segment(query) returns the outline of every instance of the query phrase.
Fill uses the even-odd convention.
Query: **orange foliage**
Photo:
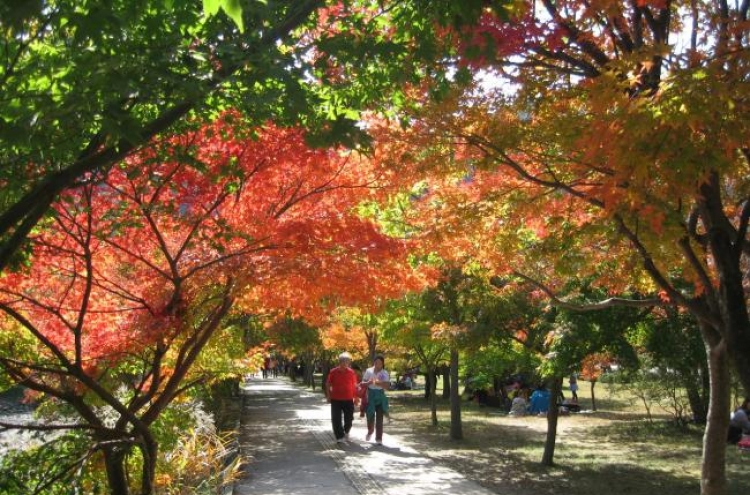
[[[339,323],[332,323],[322,329],[322,339],[324,348],[336,351],[346,351],[351,353],[355,359],[359,359],[368,357],[368,350],[367,339],[364,328],[358,326],[348,327]]]
[[[407,243],[383,236],[373,224],[356,216],[353,208],[379,186],[379,173],[362,157],[337,149],[313,149],[305,144],[303,131],[269,126],[251,131],[242,128],[231,113],[206,127],[159,142],[112,170],[102,181],[69,193],[56,204],[56,220],[32,237],[33,251],[30,268],[0,278],[0,304],[7,319],[23,325],[41,342],[40,351],[65,357],[93,376],[105,372],[96,362],[112,362],[149,346],[169,344],[196,331],[190,319],[204,311],[216,311],[219,292],[224,291],[239,305],[266,311],[283,311],[320,320],[335,303],[366,304],[420,285],[419,277],[406,265]]]
[[[605,371],[611,367],[615,362],[608,353],[596,353],[586,356],[581,364],[581,371],[580,376],[585,380],[593,382],[597,381]]]

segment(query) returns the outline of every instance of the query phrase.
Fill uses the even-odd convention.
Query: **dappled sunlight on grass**
[[[683,495],[687,493],[698,493],[703,430],[697,425],[678,426],[663,416],[655,416],[648,422],[641,406],[611,394],[608,401],[598,400],[599,411],[560,417],[555,455],[555,467],[547,468],[540,465],[547,427],[546,417],[529,416],[519,418],[509,417],[497,409],[478,406],[470,402],[462,402],[463,441],[449,440],[450,412],[448,402],[440,398],[438,406],[438,426],[430,425],[430,408],[421,393],[391,393],[393,422],[387,428],[401,435],[417,449],[424,452],[436,461],[453,467],[491,490],[504,495],[527,495],[573,493],[577,495],[600,495],[604,490],[609,495],[654,493],[657,489],[660,495]],[[727,473],[729,480],[729,495],[747,494],[750,489],[750,455],[741,455],[733,447],[728,447]],[[603,410],[603,404],[617,406],[615,410]]]

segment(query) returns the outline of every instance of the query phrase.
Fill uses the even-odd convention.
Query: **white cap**
[[[342,360],[351,360],[352,358],[351,354],[347,352],[343,352],[339,355],[338,359],[341,361]]]

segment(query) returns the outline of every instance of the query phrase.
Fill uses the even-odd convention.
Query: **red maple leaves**
[[[6,275],[0,282],[0,306],[14,326],[22,325],[38,339],[46,353],[57,354],[77,363],[115,360],[149,346],[164,345],[194,333],[197,322],[213,309],[219,294],[226,290],[236,302],[252,309],[279,310],[316,317],[325,313],[323,301],[364,302],[401,291],[414,280],[405,266],[405,243],[383,236],[372,223],[358,217],[353,208],[380,184],[378,174],[364,159],[337,149],[313,149],[305,144],[303,131],[269,125],[259,130],[244,130],[231,115],[192,132],[163,140],[110,171],[103,180],[90,182],[57,202],[55,219],[32,238],[33,252],[28,269]]]

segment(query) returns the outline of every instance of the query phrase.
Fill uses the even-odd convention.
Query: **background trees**
[[[704,493],[723,493],[724,434],[729,410],[729,357],[750,391],[750,376],[746,372],[750,331],[744,283],[749,211],[746,190],[748,158],[747,149],[747,5],[722,2],[683,3],[679,1],[588,4],[544,1],[511,14],[512,23],[486,12],[473,38],[460,40],[465,72],[494,69],[498,78],[516,84],[516,92],[473,85],[414,115],[417,123],[407,133],[411,148],[390,143],[391,157],[401,162],[401,170],[410,168],[437,172],[420,200],[426,212],[421,228],[443,238],[458,229],[472,232],[474,242],[450,247],[455,254],[470,249],[503,275],[512,273],[543,282],[553,296],[566,279],[591,276],[613,296],[629,290],[659,298],[632,304],[676,305],[695,317],[709,352],[712,394],[705,448]]]

